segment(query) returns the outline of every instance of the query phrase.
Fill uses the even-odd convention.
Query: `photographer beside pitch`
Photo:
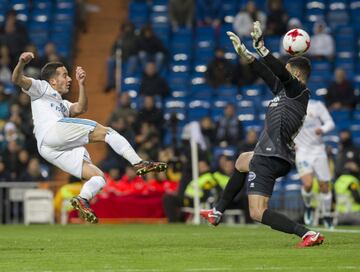
[[[311,231],[304,226],[291,220],[283,214],[268,209],[268,203],[271,196],[276,179],[287,174],[295,163],[295,151],[293,139],[295,138],[302,126],[305,118],[310,92],[306,85],[311,72],[311,65],[309,59],[302,57],[296,57],[290,58],[285,66],[271,54],[264,44],[260,23],[255,21],[252,35],[254,47],[265,63],[259,61],[247,50],[245,46],[233,32],[227,32],[238,55],[249,64],[254,72],[263,79],[275,96],[270,103],[266,114],[264,127],[254,151],[240,154],[235,165],[235,172],[231,177],[219,201],[212,210],[202,210],[200,215],[215,226],[219,224],[223,213],[229,204],[244,185],[248,175],[248,184],[247,189],[249,197],[249,208],[252,219],[279,231],[299,236],[303,240],[297,245],[302,248],[321,244],[325,238],[318,232]]]
[[[25,52],[20,55],[18,63],[13,71],[12,78],[13,83],[21,87],[24,92],[30,96],[32,113],[34,124],[34,132],[37,142],[38,151],[43,158],[68,173],[81,179],[87,180],[83,186],[79,195],[71,200],[73,207],[78,210],[84,219],[92,223],[96,223],[98,219],[90,207],[89,202],[102,188],[106,183],[103,172],[92,163],[90,156],[84,146],[89,143],[106,142],[118,154],[130,162],[136,170],[138,175],[143,175],[151,171],[165,171],[167,164],[160,162],[143,161],[125,138],[111,128],[103,126],[94,121],[86,119],[72,118],[86,112],[88,107],[85,85],[86,74],[82,67],[76,67],[76,78],[79,88],[79,94],[78,101],[74,103],[62,99],[62,95],[68,93],[72,81],[64,64],[57,62],[48,62],[41,70],[41,80],[36,80],[23,74],[24,67],[34,58],[33,52]]]

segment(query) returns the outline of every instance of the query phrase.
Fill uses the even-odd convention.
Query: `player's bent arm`
[[[270,89],[275,95],[280,91],[281,87],[280,81],[278,77],[274,75],[274,73],[264,64],[260,61],[256,59],[255,58],[253,62],[249,64],[254,73],[263,79]]]
[[[326,133],[334,129],[335,128],[335,124],[330,114],[323,103],[319,102],[318,105],[319,115],[320,119],[323,124],[320,128],[321,128],[322,133]]]
[[[86,112],[88,108],[88,99],[86,93],[85,86],[85,82],[86,74],[83,68],[81,67],[77,67],[76,70],[76,78],[78,82],[79,86],[79,95],[78,100],[77,102],[72,104],[70,108],[70,115],[71,117],[75,117]]]
[[[16,85],[22,88],[22,89],[29,90],[32,84],[32,82],[30,78],[23,75],[23,70],[26,64],[20,61],[19,61],[14,70],[12,74],[12,82]]]

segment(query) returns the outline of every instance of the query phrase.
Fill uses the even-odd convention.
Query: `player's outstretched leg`
[[[236,195],[240,192],[244,185],[249,169],[249,164],[253,156],[253,152],[243,152],[237,159],[234,172],[230,178],[219,201],[212,210],[201,210],[200,215],[212,225],[217,226],[221,221],[222,215],[228,206],[232,201]]]
[[[118,154],[123,157],[133,165],[136,171],[137,175],[143,175],[150,172],[161,172],[167,170],[167,164],[163,162],[143,161],[138,155],[128,141],[124,137],[114,130],[110,128],[97,124],[93,132],[89,136],[90,142],[99,142],[103,141],[110,145],[111,148]]]
[[[87,221],[91,223],[97,223],[98,219],[95,213],[91,208],[89,203],[92,198],[94,198],[97,193],[104,187],[106,183],[103,172],[93,164],[84,160],[82,168],[82,173],[81,175],[83,179],[87,180],[81,189],[79,196],[75,197],[70,200],[71,204],[75,209],[79,211],[81,217],[82,217]]]
[[[269,197],[264,196],[255,194],[251,194],[249,197],[249,205],[250,215],[252,219],[265,225],[269,226],[273,229],[279,231],[290,234],[294,234],[302,238],[302,241],[296,246],[301,247],[308,247],[323,244],[324,238],[319,232],[315,232],[310,230],[304,226],[295,222],[284,215],[280,213],[268,209],[268,205]]]

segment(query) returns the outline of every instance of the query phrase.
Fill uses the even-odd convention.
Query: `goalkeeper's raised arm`
[[[253,41],[253,46],[256,50],[259,55],[264,59],[266,64],[281,81],[281,82],[285,82],[289,81],[292,77],[288,70],[286,69],[284,64],[272,55],[268,49],[265,46],[263,35],[261,28],[261,25],[259,21],[255,21],[257,22],[254,22],[254,26],[253,30],[251,34]]]
[[[269,87],[275,95],[280,89],[280,81],[276,75],[264,64],[256,59],[252,53],[248,51],[245,45],[243,44],[238,36],[232,32],[228,31],[227,34],[232,42],[235,50],[239,56],[249,64],[255,74],[262,78]]]

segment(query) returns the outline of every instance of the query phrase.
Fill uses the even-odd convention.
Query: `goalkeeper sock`
[[[105,137],[105,142],[108,143],[115,152],[126,159],[127,160],[133,165],[134,165],[142,161],[142,160],[135,151],[127,140],[113,129],[111,129],[107,134]]]
[[[90,200],[104,187],[106,183],[104,178],[100,176],[93,176],[84,184],[79,195],[80,197],[89,201]]]
[[[306,227],[293,221],[284,215],[268,209],[264,211],[261,222],[263,224],[270,226],[272,229],[291,234],[295,234],[300,237],[304,237],[305,233],[309,231]]]
[[[245,182],[246,177],[248,173],[246,172],[241,172],[236,169],[235,170],[233,174],[230,178],[225,188],[220,200],[215,207],[216,210],[222,213],[226,210],[227,207],[238,193],[240,192]]]

